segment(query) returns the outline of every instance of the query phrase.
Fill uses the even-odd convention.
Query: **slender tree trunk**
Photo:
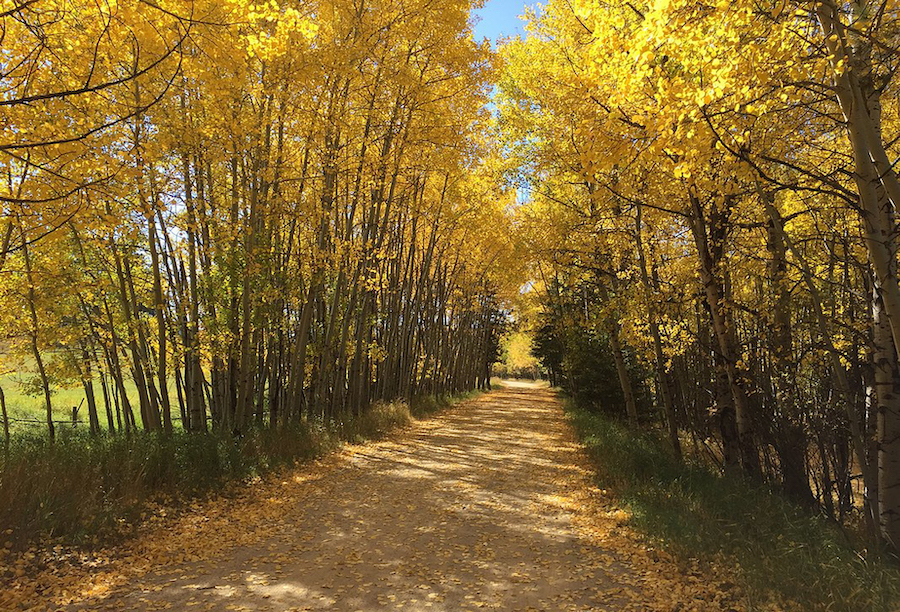
[[[761,478],[758,452],[755,442],[749,400],[744,386],[743,375],[737,365],[739,353],[732,326],[726,311],[726,298],[724,285],[718,274],[717,265],[711,247],[721,250],[721,245],[711,245],[707,229],[707,223],[699,199],[690,193],[691,211],[688,218],[699,258],[699,272],[711,318],[712,325],[733,399],[733,404],[741,455],[741,464],[746,475],[757,480]]]
[[[635,426],[638,421],[638,417],[636,404],[629,374],[625,360],[623,349],[619,338],[618,321],[612,321],[608,327],[610,343],[612,350],[616,368],[617,374],[625,403],[626,409],[626,413],[630,422]]]
[[[813,500],[809,484],[806,459],[808,442],[803,427],[802,416],[795,393],[797,388],[796,367],[793,358],[793,338],[791,324],[791,297],[787,275],[786,249],[782,235],[775,227],[775,222],[769,219],[767,234],[767,246],[770,253],[769,270],[769,284],[774,295],[770,325],[770,332],[774,372],[774,400],[778,406],[775,426],[777,430],[776,449],[780,459],[783,487],[787,495],[804,505],[811,505]]]
[[[2,413],[4,440],[4,446],[5,452],[8,452],[10,442],[9,419],[5,397],[2,387],[0,387],[0,413]]]
[[[26,299],[31,323],[30,336],[32,352],[38,369],[45,403],[46,424],[51,442],[55,441],[55,428],[53,420],[50,384],[38,342],[39,326],[36,305],[34,282],[29,245],[23,232],[22,239],[22,250],[28,286]]]
[[[81,371],[82,382],[88,407],[89,421],[89,430],[92,435],[97,435],[100,430],[99,420],[96,401],[93,384],[93,373],[91,367],[91,360],[87,347],[83,345],[82,348],[82,373]]]
[[[648,321],[653,343],[657,383],[663,403],[669,441],[677,456],[681,458],[681,446],[678,434],[678,426],[667,363],[663,350],[662,342],[654,296],[659,291],[656,283],[652,282],[648,269],[643,243],[642,206],[638,205],[636,212],[635,242],[638,254],[638,259],[641,279],[648,311]]]
[[[157,327],[158,354],[157,359],[157,376],[162,415],[162,422],[164,430],[167,434],[171,434],[173,429],[171,418],[171,410],[168,387],[167,354],[167,331],[165,319],[166,304],[162,290],[159,255],[157,249],[157,236],[155,218],[155,211],[151,210],[148,215],[149,237],[149,245],[153,282],[154,311]]]

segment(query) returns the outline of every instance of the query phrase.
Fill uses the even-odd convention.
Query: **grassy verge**
[[[199,435],[177,431],[170,436],[140,433],[132,436],[89,436],[86,429],[61,431],[56,443],[51,445],[45,435],[24,433],[14,436],[7,454],[0,453],[0,546],[7,542],[19,548],[43,537],[77,545],[108,541],[125,534],[142,519],[149,508],[159,503],[175,507],[186,501],[295,463],[310,460],[338,448],[343,443],[376,439],[393,430],[473,395],[469,394],[447,398],[419,398],[411,403],[395,402],[375,405],[362,416],[336,424],[300,423],[288,428],[252,428],[240,439],[214,433]]]
[[[804,610],[885,611],[900,609],[900,568],[889,560],[865,559],[840,530],[822,518],[808,514],[769,490],[752,487],[740,479],[723,477],[701,464],[678,462],[660,437],[647,433],[637,433],[603,415],[570,407],[569,412],[574,426],[591,457],[601,486],[611,491],[632,512],[631,526],[643,535],[663,545],[680,557],[706,559],[723,554],[735,565],[751,607],[761,608],[764,604],[789,600]]]

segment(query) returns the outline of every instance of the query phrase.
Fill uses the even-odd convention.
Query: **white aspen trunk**
[[[827,49],[830,53],[835,71],[835,93],[844,116],[855,165],[854,178],[859,196],[863,230],[879,296],[873,304],[888,319],[895,352],[900,350],[900,283],[897,272],[897,237],[894,210],[900,201],[900,184],[886,152],[881,132],[879,95],[871,81],[871,62],[865,46],[855,49],[849,47],[837,8],[831,3],[817,3],[815,8]],[[886,383],[882,390],[889,401],[878,400],[878,523],[880,536],[895,550],[900,548],[900,412]],[[864,450],[857,450],[860,460],[864,463]],[[870,486],[874,484],[870,473],[867,481]],[[890,364],[879,363],[882,370]]]

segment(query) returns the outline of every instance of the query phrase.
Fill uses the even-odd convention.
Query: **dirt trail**
[[[553,392],[537,386],[511,385],[460,405],[438,417],[419,423],[389,441],[353,447],[315,469],[316,477],[290,483],[251,502],[233,503],[193,524],[188,516],[170,542],[157,533],[152,555],[167,552],[169,564],[150,563],[117,582],[74,598],[68,610],[401,610],[405,611],[522,610],[610,610],[658,608],[645,586],[660,577],[665,570],[639,564],[612,534],[618,528],[615,519],[590,528],[583,501],[590,477]],[[180,558],[172,546],[206,553]],[[190,543],[210,539],[211,546],[192,548]],[[719,604],[695,609],[723,609]]]

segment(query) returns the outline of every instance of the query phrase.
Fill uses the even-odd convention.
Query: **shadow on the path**
[[[154,610],[168,607],[179,610],[481,610],[620,610],[623,587],[615,579],[623,574],[613,555],[581,538],[572,523],[566,487],[583,486],[587,478],[575,460],[577,448],[564,434],[565,424],[556,398],[547,388],[507,387],[466,403],[440,417],[420,424],[402,439],[356,448],[347,463],[311,486],[307,496],[285,500],[278,535],[232,551],[230,557],[182,566],[145,577],[140,588],[131,585],[105,600],[75,609]]]

